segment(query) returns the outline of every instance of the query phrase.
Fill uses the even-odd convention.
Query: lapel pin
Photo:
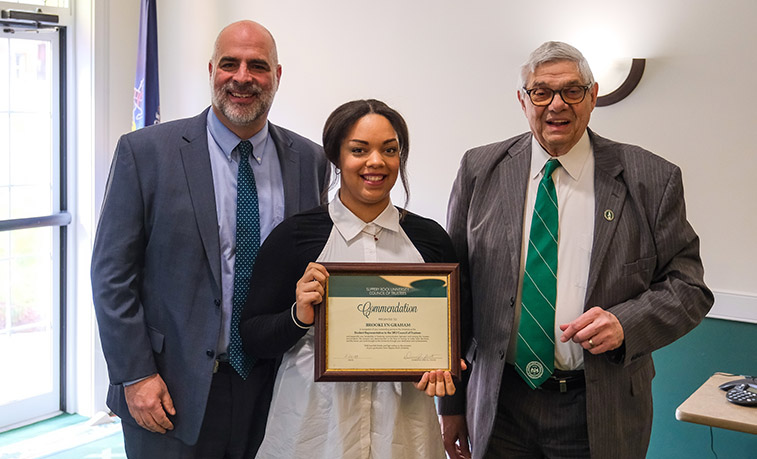
[[[608,209],[604,211],[604,218],[608,221],[613,221],[615,217],[614,212],[610,209]]]

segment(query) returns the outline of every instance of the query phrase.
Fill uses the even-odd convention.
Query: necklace
[[[379,235],[383,229],[383,227],[378,227],[378,230],[374,233],[364,230],[366,229],[364,229],[360,231],[362,232],[369,235],[373,237],[374,241],[378,242],[377,241],[379,240]]]

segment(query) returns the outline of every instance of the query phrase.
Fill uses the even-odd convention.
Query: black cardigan
[[[333,225],[325,205],[288,218],[273,230],[259,250],[252,275],[248,297],[241,319],[240,330],[245,352],[256,358],[277,358],[293,346],[307,331],[293,324],[290,310],[295,301],[296,283],[302,276],[309,262],[315,261],[322,251],[330,235]],[[432,220],[407,212],[400,225],[426,262],[455,263],[457,259],[449,237],[442,227]]]
[[[326,206],[321,206],[288,218],[273,230],[260,248],[253,270],[248,297],[240,322],[240,332],[245,352],[258,359],[278,359],[308,331],[295,325],[291,316],[291,308],[295,301],[296,283],[302,276],[309,262],[315,261],[322,251],[330,235],[333,225]],[[445,230],[435,221],[407,212],[399,223],[426,263],[454,263],[458,262],[451,240]],[[470,335],[469,298],[465,268],[461,272],[460,313],[461,343],[464,352]],[[464,413],[464,390],[459,390],[455,396],[442,398],[441,414],[453,414]],[[463,389],[465,382],[459,382],[459,389]]]

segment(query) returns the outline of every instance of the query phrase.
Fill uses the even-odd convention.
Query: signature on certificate
[[[345,360],[350,361],[359,360],[360,358],[359,354],[349,353],[345,353],[341,358]]]
[[[404,355],[403,359],[412,361],[416,362],[421,361],[438,361],[443,357],[439,354],[431,354],[419,353],[417,354],[409,351]]]

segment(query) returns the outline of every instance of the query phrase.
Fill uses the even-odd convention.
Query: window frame
[[[23,218],[0,220],[0,232],[46,227],[58,228],[58,235],[53,234],[54,242],[53,248],[57,248],[57,256],[53,260],[53,287],[58,300],[57,311],[53,311],[57,316],[58,364],[58,412],[66,411],[67,377],[67,346],[68,274],[69,262],[68,258],[69,238],[68,227],[72,221],[72,216],[69,212],[68,193],[68,125],[67,121],[68,105],[68,84],[67,80],[68,60],[67,26],[65,25],[26,20],[0,18],[0,24],[5,32],[18,30],[25,32],[44,29],[53,29],[57,34],[57,39],[51,40],[53,46],[57,43],[57,84],[53,84],[53,98],[57,97],[57,107],[53,107],[53,114],[57,116],[57,126],[53,123],[53,134],[57,141],[57,156],[53,159],[55,179],[58,183],[52,194],[54,201],[57,194],[57,210],[50,214]],[[70,11],[70,6],[66,8],[44,7],[49,10],[57,10],[61,13]],[[23,9],[34,5],[18,3],[13,5]],[[4,8],[9,3],[0,1],[0,7]]]

